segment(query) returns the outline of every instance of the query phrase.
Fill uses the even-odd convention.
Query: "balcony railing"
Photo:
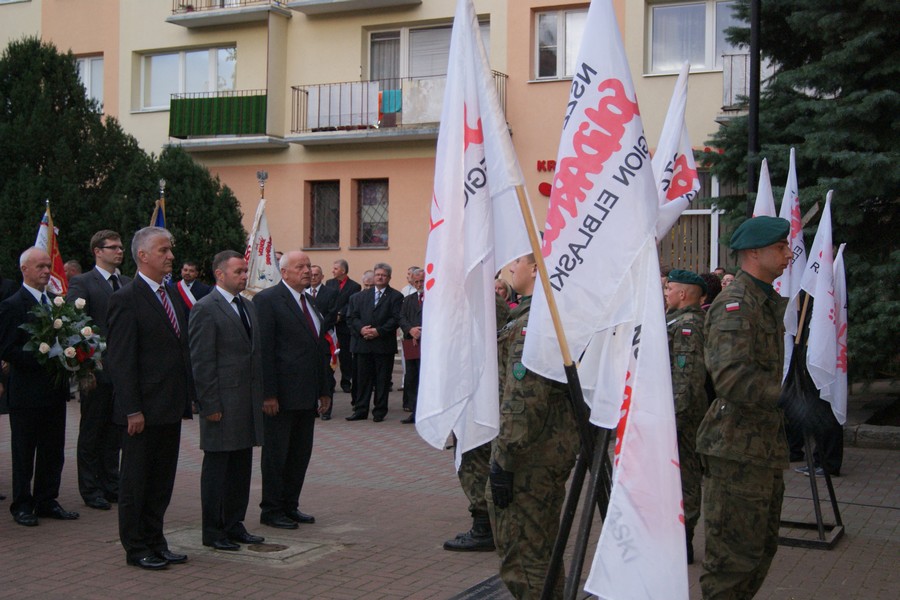
[[[201,11],[216,10],[230,8],[240,8],[249,6],[264,5],[271,5],[282,6],[284,2],[277,0],[172,0],[172,14],[181,14]]]
[[[420,77],[292,86],[292,114],[291,133],[299,133],[394,128],[411,128],[439,122],[447,76]],[[501,106],[505,113],[507,75],[493,70],[493,78]]]
[[[746,108],[746,98],[749,92],[750,54],[723,54],[723,94],[722,107],[723,111],[738,111]],[[760,68],[762,84],[763,89],[766,81],[774,72],[774,68],[769,62],[763,61]]]
[[[179,94],[171,95],[169,136],[176,138],[253,135],[266,135],[267,94],[265,89],[222,92]]]

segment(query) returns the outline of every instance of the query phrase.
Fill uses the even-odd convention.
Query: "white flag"
[[[659,263],[655,243],[649,242],[645,247],[632,273],[638,288],[634,299],[638,318],[630,324],[628,359],[621,416],[618,428],[612,489],[608,510],[585,589],[603,599],[688,599],[685,532],[674,412],[664,308],[659,286]]]
[[[847,306],[848,300],[843,255],[845,244],[841,244],[834,261],[834,290],[836,350],[835,381],[821,390],[821,398],[831,403],[833,414],[842,426],[846,421],[848,392],[848,358],[847,345],[848,329]]]
[[[684,118],[687,96],[688,75],[690,64],[685,62],[676,82],[673,94],[655,153],[652,160],[653,170],[659,196],[660,206],[656,229],[657,239],[662,239],[668,232],[699,191],[700,184],[693,153]]]
[[[426,255],[426,274],[420,380],[416,414],[416,428],[422,438],[437,449],[443,447],[451,430],[457,437],[457,461],[463,452],[492,440],[499,428],[499,411],[494,274],[510,261],[531,251],[515,188],[525,183],[515,155],[504,116],[501,110],[471,0],[458,0],[451,38],[446,85],[437,147],[434,187]]]
[[[826,202],[810,254],[808,265],[801,282],[803,289],[812,295],[814,301],[811,315],[806,362],[809,373],[817,388],[821,390],[835,380],[837,350],[836,331],[833,254],[832,237],[831,205],[832,191],[828,191]]]
[[[807,258],[804,240],[795,161],[795,150],[791,147],[789,170],[779,214],[779,217],[789,221],[791,225],[788,241],[793,256],[783,274],[772,283],[775,291],[789,300],[784,318],[785,332],[785,351],[783,371],[783,379],[787,374],[794,347],[798,326],[799,298],[801,277],[806,267]]]
[[[248,264],[248,281],[245,293],[250,296],[269,287],[276,285],[281,279],[280,270],[277,265],[272,237],[270,233],[265,213],[265,199],[260,199],[249,238],[245,254],[245,259]]]
[[[763,159],[761,164],[757,195],[752,215],[753,217],[762,216],[776,217],[776,213],[774,199],[767,162],[767,159]]]

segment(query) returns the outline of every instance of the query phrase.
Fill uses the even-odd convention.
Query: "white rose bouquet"
[[[56,297],[50,305],[37,305],[31,309],[32,320],[19,326],[32,336],[22,349],[34,353],[36,360],[47,368],[49,373],[60,384],[74,377],[82,391],[91,391],[96,385],[94,371],[102,369],[101,357],[106,345],[104,340],[93,328],[92,320],[84,313],[85,301],[79,297],[73,304],[66,303],[61,297]]]

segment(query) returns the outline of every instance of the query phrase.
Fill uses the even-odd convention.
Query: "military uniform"
[[[676,418],[676,425],[687,543],[690,549],[694,530],[700,516],[702,471],[699,456],[696,451],[696,434],[708,406],[705,384],[707,375],[704,359],[704,324],[706,315],[698,304],[668,311],[666,317]],[[689,562],[692,562],[692,552],[689,550]]]
[[[495,464],[511,477],[511,496],[509,505],[502,508],[495,506],[494,492],[489,484],[486,492],[495,542],[501,561],[500,576],[516,599],[540,597],[558,528],[561,510],[565,497],[565,486],[579,450],[578,431],[565,385],[539,376],[527,370],[521,362],[527,326],[531,297],[524,297],[511,314],[511,321],[498,336],[499,351],[503,367],[500,373],[501,389],[500,430],[492,445],[492,470]],[[562,596],[562,579],[554,597]]]
[[[702,421],[697,436],[697,451],[701,456],[706,476],[703,490],[706,542],[706,552],[700,584],[704,600],[752,598],[761,586],[777,549],[779,524],[784,487],[782,470],[788,467],[788,448],[785,436],[782,410],[777,406],[781,389],[783,357],[783,317],[787,302],[769,285],[740,270],[733,283],[722,291],[710,308],[706,323],[706,361],[717,395]]]

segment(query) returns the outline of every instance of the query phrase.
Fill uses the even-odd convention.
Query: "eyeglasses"
[[[115,251],[120,251],[124,250],[124,246],[120,245],[110,245],[108,246],[101,246],[100,249],[111,249]]]

